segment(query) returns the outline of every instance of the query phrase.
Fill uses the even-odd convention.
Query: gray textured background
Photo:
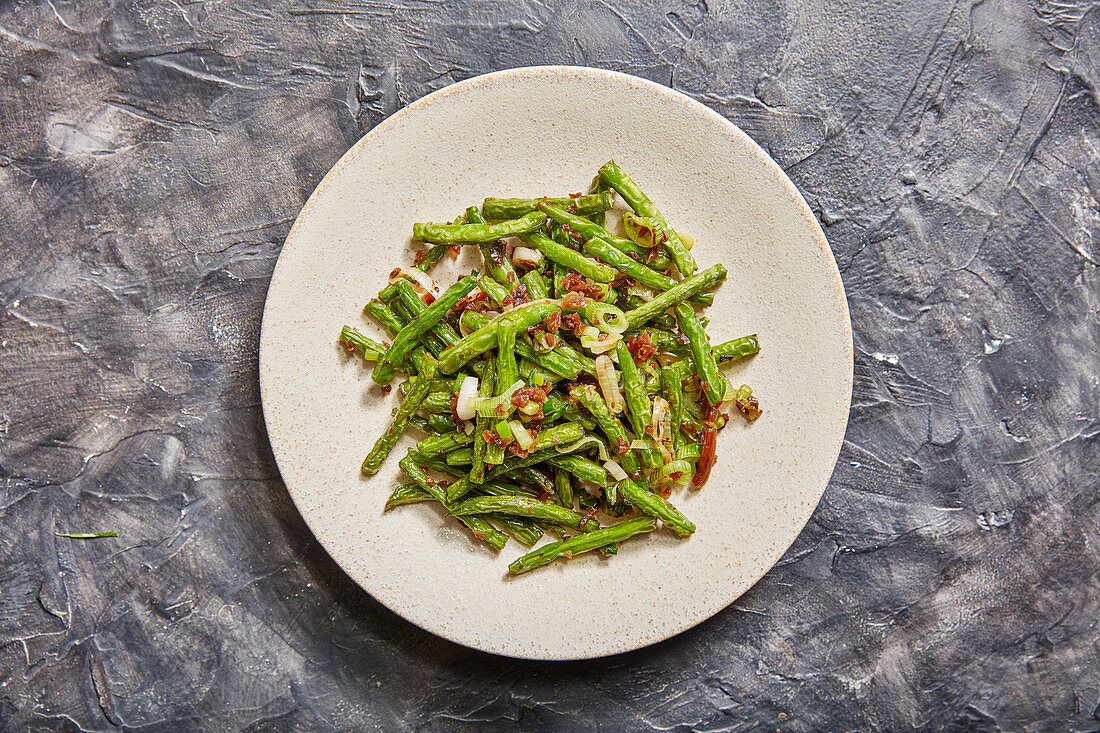
[[[486,723],[523,729],[710,731],[1088,730],[1100,727],[1100,584],[1098,281],[1100,9],[1083,0],[841,0],[732,2],[663,0],[542,3],[336,1],[115,3],[47,0],[0,3],[0,727],[11,729],[467,730]],[[854,408],[839,465],[815,516],[780,564],[737,604],[681,637],[642,651],[593,663],[537,664],[489,657],[438,640],[391,615],[350,582],[312,540],[281,484],[264,435],[257,390],[257,333],[267,283],[289,225],[322,175],[360,135],[398,108],[436,88],[493,69],[541,63],[573,63],[622,70],[674,86],[737,122],[784,166],[823,222],[848,288],[856,345]],[[118,528],[121,539],[80,542],[55,538],[54,531]]]

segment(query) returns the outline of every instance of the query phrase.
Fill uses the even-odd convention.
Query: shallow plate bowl
[[[293,501],[319,541],[351,578],[387,607],[429,632],[473,648],[516,657],[551,660],[589,658],[632,650],[670,637],[710,617],[740,596],[776,562],[808,520],[832,473],[846,425],[852,387],[852,336],[842,282],[823,233],[802,197],[777,165],[737,127],[703,105],[658,84],[615,72],[570,67],[536,67],[494,73],[449,86],[412,104],[372,129],[332,168],[308,201],[287,238],[270,285],[261,332],[260,375],[263,409],[272,448]],[[699,528],[684,541],[665,529],[624,543],[613,559],[591,554],[510,578],[506,566],[525,550],[513,540],[497,555],[476,543],[435,504],[382,510],[388,494],[400,481],[397,461],[413,441],[405,436],[380,473],[369,479],[359,475],[358,465],[386,424],[397,396],[371,386],[368,369],[338,346],[338,333],[346,322],[382,339],[383,335],[359,313],[386,282],[389,270],[412,260],[411,223],[448,220],[489,196],[561,195],[586,189],[596,169],[612,158],[644,188],[675,228],[691,233],[701,268],[722,261],[731,272],[707,312],[712,342],[758,332],[763,352],[726,370],[735,384],[750,383],[766,412],[751,426],[735,414],[719,437],[719,461],[705,489],[678,491],[670,498]],[[453,263],[446,262],[434,273],[443,286],[480,264],[474,247]]]

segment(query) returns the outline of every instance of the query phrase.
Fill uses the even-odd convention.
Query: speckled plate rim
[[[295,233],[315,202],[325,196],[328,185],[340,172],[375,137],[384,133],[408,116],[417,114],[429,106],[463,93],[468,88],[502,78],[538,75],[552,79],[561,74],[587,74],[622,79],[684,103],[725,126],[732,137],[736,138],[766,167],[776,174],[784,193],[796,201],[807,228],[831,267],[838,307],[842,311],[844,328],[843,345],[848,366],[845,389],[849,410],[853,383],[854,354],[850,315],[843,283],[834,257],[820,225],[802,194],[777,163],[754,141],[738,127],[715,111],[682,93],[652,81],[621,72],[585,67],[552,65],[520,67],[493,72],[464,80],[427,94],[391,115],[362,136],[329,170],[302,207],[284,242],[284,248],[295,240]],[[650,638],[640,637],[619,648],[611,648],[590,654],[558,655],[516,653],[505,646],[475,644],[445,629],[432,629],[410,617],[402,608],[372,594],[382,605],[411,623],[433,634],[463,646],[507,657],[548,661],[563,661],[600,658],[631,652],[677,636],[719,613],[741,597],[773,567],[805,527],[828,485],[842,446],[849,416],[847,410],[835,431],[831,465],[800,520],[785,541],[775,543],[750,581],[732,591],[726,603],[698,616],[685,617],[682,623]],[[369,594],[371,590],[340,562],[326,539],[325,527],[315,526],[303,508],[298,494],[302,489],[286,479],[284,464],[288,457],[281,428],[270,420],[270,404],[276,397],[269,392],[266,365],[270,365],[267,335],[271,327],[269,316],[270,294],[276,288],[285,261],[281,251],[269,284],[260,330],[259,367],[261,406],[272,451],[290,495],[311,532],[328,554]]]

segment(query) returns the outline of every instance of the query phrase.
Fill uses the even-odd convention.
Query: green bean
[[[510,292],[508,288],[501,284],[491,277],[482,277],[479,281],[479,288],[485,293],[496,308],[500,308],[504,300]],[[465,311],[468,313],[473,311]]]
[[[597,257],[620,272],[647,286],[658,290],[667,291],[676,285],[677,281],[665,274],[652,270],[644,264],[634,260],[617,249],[604,239],[598,238],[591,238],[585,244],[583,249],[586,254]],[[713,301],[713,295],[708,293],[699,293],[691,297],[693,301],[705,305],[711,305]]]
[[[599,238],[605,240],[624,253],[630,255],[634,255],[641,261],[645,261],[649,253],[630,239],[613,235],[601,226],[582,217],[570,213],[560,208],[541,202],[539,206],[540,210],[554,221],[562,225],[567,226],[584,240]],[[656,269],[663,269],[668,267],[668,259],[662,256],[647,263],[650,266]]]
[[[646,430],[652,415],[652,405],[647,394],[642,377],[625,342],[621,340],[616,347],[620,367],[623,377],[623,387],[626,409],[631,428],[638,439],[646,438]],[[647,468],[656,468],[663,464],[661,455],[656,449],[645,449],[639,452],[643,466]]]
[[[641,481],[627,479],[619,483],[619,489],[624,498],[643,513],[661,520],[663,524],[671,529],[680,536],[688,536],[696,530],[695,525],[667,501],[660,496],[649,491]]]
[[[650,517],[640,517],[542,546],[517,559],[509,565],[510,572],[517,574],[524,573],[547,564],[561,557],[571,558],[584,553],[626,540],[635,535],[654,531],[657,523]]]
[[[500,514],[491,514],[487,517],[512,537],[522,544],[529,547],[534,545],[543,535],[542,530],[531,520],[519,517]]]
[[[456,449],[472,444],[473,440],[472,435],[468,435],[464,432],[459,431],[426,438],[417,444],[416,450],[419,455],[425,458],[432,458]]]
[[[424,272],[429,272],[448,250],[448,245],[440,244],[428,248],[423,254],[422,260],[414,266]],[[463,215],[455,219],[452,223],[457,224],[467,223],[468,219]]]
[[[371,316],[388,330],[391,336],[395,336],[402,329],[406,322],[397,316],[390,306],[376,299],[368,302],[364,309],[364,313]],[[417,346],[407,358],[417,373],[423,372],[424,359],[428,356],[426,349]]]
[[[486,219],[495,220],[515,218],[537,210],[537,206],[540,201],[545,201],[553,205],[566,209],[572,208],[579,214],[586,215],[607,210],[613,206],[613,193],[608,190],[588,195],[572,197],[532,199],[514,198],[486,198],[482,207],[482,213]]]
[[[483,484],[479,486],[473,487],[473,491],[479,495],[500,496],[525,496],[531,498],[537,498],[540,492],[527,486],[511,482],[499,481],[487,481]]]
[[[451,408],[451,401],[454,395],[452,391],[444,392],[431,392],[425,398],[420,408],[429,412],[438,412],[445,411],[450,412]]]
[[[561,380],[561,376],[542,369],[528,360],[524,359],[519,361],[518,372],[521,380],[529,386],[543,386],[549,384],[554,384]]]
[[[661,242],[682,275],[686,278],[695,274],[697,267],[696,262],[676,232],[669,227],[666,219],[652,202],[630,177],[617,166],[614,161],[610,161],[599,170],[600,175],[611,187],[615,189],[637,214],[654,220],[665,228],[666,239]]]
[[[418,415],[413,415],[410,419],[407,426],[431,436],[437,432],[432,427],[428,419],[426,419]]]
[[[365,361],[376,361],[381,358],[385,351],[385,346],[362,334],[352,327],[344,325],[341,332],[340,341],[350,349],[359,353]]]
[[[380,385],[385,386],[392,380],[395,366],[402,360],[407,353],[414,349],[419,338],[434,325],[469,292],[477,285],[477,275],[470,275],[463,278],[449,288],[417,317],[405,326],[401,330],[394,338],[382,361],[378,362],[372,372],[372,379]]]
[[[546,258],[570,271],[574,271],[585,277],[597,282],[608,283],[612,282],[617,276],[615,269],[602,264],[570,248],[556,242],[535,231],[521,237],[525,244],[540,251]],[[556,292],[556,297],[562,297],[564,293]]]
[[[471,359],[497,346],[497,337],[500,328],[508,324],[518,331],[533,326],[559,310],[561,305],[556,301],[535,301],[519,307],[490,322],[483,327],[464,337],[460,341],[442,353],[439,364],[439,370],[445,374],[453,373]]]
[[[568,344],[563,341],[554,349],[554,353],[566,358],[581,371],[590,374],[595,375],[595,362],[593,358],[584,355]]]
[[[433,496],[415,483],[401,485],[392,492],[385,505],[386,510],[403,505],[426,502],[436,500]]]
[[[424,467],[451,477],[459,478],[464,476],[465,472],[461,469],[448,465],[444,461],[437,458],[431,458],[417,457],[417,464]]]
[[[441,353],[446,347],[438,337],[437,337],[429,330],[422,335],[416,348],[424,348],[432,357],[437,359]],[[415,317],[413,313],[401,302],[394,300],[390,305],[393,311],[403,323],[407,325],[413,321]]]
[[[517,341],[514,348],[517,355],[548,371],[570,380],[576,379],[581,371],[594,373],[594,360],[583,356],[570,346],[561,343],[550,352],[543,354],[537,353],[533,347],[524,341]],[[460,322],[465,329],[475,331],[490,323],[492,319],[482,313],[467,311],[462,314]]]
[[[473,447],[463,447],[446,453],[445,458],[447,465],[458,466],[468,466],[472,464],[473,456]]]
[[[486,472],[486,483],[499,479],[515,469],[538,464],[552,459],[571,455],[560,451],[555,447],[535,450],[529,453],[526,457],[516,458],[510,462],[497,464]],[[464,476],[447,487],[446,494],[449,502],[453,502],[460,498],[470,491],[472,487],[468,477]],[[592,473],[590,466],[583,466],[577,463],[577,469]],[[549,438],[543,438],[544,444],[553,444],[554,441]],[[499,446],[489,444],[488,450]],[[592,464],[602,471],[602,467],[597,464]],[[536,435],[536,446],[540,438]],[[560,426],[554,426],[551,430]]]
[[[412,288],[408,281],[402,280],[395,283],[397,298],[415,317],[418,317],[428,308]],[[440,339],[446,347],[457,342],[460,337],[447,323],[441,321],[431,327],[430,331]]]
[[[552,262],[553,272],[553,283],[554,297],[559,299],[565,296],[567,293],[564,286],[564,281],[570,271],[567,267],[556,262]]]
[[[675,328],[675,319],[670,314],[662,313],[653,317],[648,321],[648,325],[656,329],[667,330]],[[619,299],[618,303],[628,312],[644,305],[647,301],[635,296],[625,295]]]
[[[523,341],[518,341],[515,346],[516,354],[530,361],[545,370],[567,379],[574,380],[578,377],[581,370],[573,360],[555,348],[555,350],[542,354],[537,353],[531,345]]]
[[[726,364],[757,353],[761,350],[756,334],[738,338],[713,346],[712,351],[718,364]]]
[[[415,482],[421,489],[430,494],[449,511],[451,507],[447,502],[444,492],[438,485],[416,462],[418,456],[414,450],[410,450],[406,456],[399,464],[404,473]],[[466,525],[477,538],[484,541],[496,550],[500,549],[507,543],[507,537],[482,517],[458,517],[459,521]]]
[[[570,396],[591,413],[599,426],[606,436],[613,451],[617,451],[620,455],[620,462],[625,472],[631,475],[639,475],[640,468],[637,458],[629,449],[630,441],[620,421],[611,413],[604,400],[592,385],[576,385],[570,389]]]
[[[394,411],[389,425],[386,430],[377,440],[373,448],[364,460],[361,469],[364,474],[372,475],[378,471],[405,429],[410,419],[420,407],[421,403],[427,395],[434,373],[432,365],[426,365],[425,372],[412,378],[413,383],[408,393]]]
[[[459,318],[460,330],[468,334],[472,333],[485,326],[500,317],[493,318],[484,313],[472,310],[468,310],[463,312]]]
[[[611,205],[607,208],[612,208],[614,204],[614,192],[598,174],[597,174],[591,182],[589,192],[591,194],[611,194]],[[606,211],[601,211],[586,215],[586,218],[595,223],[603,226],[606,221]]]
[[[510,290],[515,286],[519,279],[519,275],[514,265],[505,252],[503,244],[498,242],[484,243],[480,246],[486,268],[494,280]]]
[[[672,430],[673,450],[678,452],[684,442],[681,433],[681,426],[683,419],[684,403],[683,386],[682,381],[685,375],[684,361],[679,361],[662,371],[661,378],[666,393],[666,397],[670,407],[670,422]]]
[[[503,244],[498,241],[480,243],[480,248],[486,268],[494,280],[510,291],[518,281],[519,276],[514,265],[505,253]],[[467,219],[474,224],[486,224],[486,220],[476,207],[471,207],[467,212]]]
[[[543,450],[573,443],[585,436],[585,427],[575,422],[563,422],[552,426],[541,429],[535,436],[535,444],[533,450]]]
[[[649,287],[661,290],[669,290],[676,282],[672,278],[654,270],[642,263],[633,259],[612,245],[606,240],[598,237],[594,237],[587,240],[583,246],[584,253],[598,258],[618,271]]]
[[[726,277],[726,268],[719,263],[678,283],[673,287],[657,296],[652,300],[637,308],[627,311],[628,330],[636,329],[671,307],[686,300],[697,293],[714,285]]]
[[[458,426],[453,417],[439,413],[431,413],[428,417],[428,423],[431,429],[439,433],[445,433],[457,430]]]
[[[413,225],[413,239],[441,244],[458,244],[490,242],[511,236],[516,236],[530,231],[542,225],[545,220],[545,215],[537,210],[521,217],[492,224],[479,224],[475,223],[461,224],[417,223]]]
[[[554,493],[554,484],[544,473],[534,466],[525,466],[510,471],[507,475],[509,479],[513,479],[538,491],[540,495]]]
[[[533,299],[544,299],[549,297],[549,291],[542,276],[538,271],[533,269],[522,276],[521,281],[526,287],[528,295]]]
[[[502,324],[497,330],[497,356],[498,394],[502,393],[509,387],[518,380],[518,368],[515,357],[516,335],[516,329],[507,324]]]
[[[543,406],[544,421],[553,422],[557,420],[564,414],[570,404],[555,390],[548,393],[546,401]]]
[[[569,472],[560,468],[554,468],[554,483],[555,491],[562,506],[572,509],[574,505],[574,496],[571,476]]]
[[[602,487],[608,486],[607,472],[601,465],[591,460],[578,455],[570,454],[555,455],[544,459],[553,466],[566,470],[581,480],[585,480]]]
[[[485,460],[487,449],[487,443],[483,433],[490,428],[491,422],[489,417],[478,415],[475,419],[474,439],[472,464],[469,476],[471,481],[476,484],[483,483],[485,476]],[[496,376],[492,362],[484,360],[479,363],[484,365],[481,371],[478,396],[484,398],[494,395]]]
[[[724,397],[724,383],[719,374],[707,335],[697,318],[693,309],[688,304],[678,304],[675,309],[675,314],[681,330],[688,339],[700,385],[711,405],[718,405]]]
[[[663,351],[679,355],[683,355],[689,352],[687,345],[680,342],[679,335],[665,329],[655,328],[650,328],[640,332],[647,337],[649,341]]]
[[[429,392],[454,392],[454,387],[453,380],[437,377],[429,380]],[[402,395],[406,394],[411,386],[411,381],[405,381],[400,384],[398,388],[398,393]]]
[[[581,370],[570,357],[555,350],[546,353],[540,354],[529,344],[524,341],[517,341],[515,348],[516,354],[538,366],[561,377],[572,380],[577,378]]]
[[[572,510],[555,504],[522,497],[502,497],[481,496],[467,499],[451,507],[450,512],[453,516],[465,516],[492,513],[501,513],[548,521],[575,530],[580,530],[584,516]],[[594,520],[589,520],[583,527],[594,525],[592,532],[600,527]]]

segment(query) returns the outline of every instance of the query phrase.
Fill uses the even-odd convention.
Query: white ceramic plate
[[[322,545],[354,580],[387,607],[429,632],[477,649],[521,658],[578,659],[624,652],[668,638],[706,619],[738,598],[774,564],[808,520],[830,477],[846,426],[852,384],[852,337],[842,282],[822,231],[802,197],[777,165],[740,130],[709,108],[663,86],[623,74],[575,67],[536,67],[489,74],[439,90],[394,115],[368,133],[335,165],[311,196],[287,238],[270,285],[262,326],[259,370],[263,408],[273,452],[296,506]],[[406,435],[378,475],[364,479],[357,469],[387,421],[396,398],[370,386],[369,371],[337,345],[341,324],[349,323],[382,338],[380,330],[360,315],[362,306],[385,284],[390,268],[412,262],[411,223],[449,220],[488,196],[532,196],[585,191],[598,166],[613,158],[643,187],[674,226],[694,235],[701,268],[722,261],[731,272],[708,312],[712,342],[758,332],[763,352],[727,370],[733,382],[752,385],[766,413],[750,427],[736,413],[719,436],[719,461],[705,489],[675,493],[671,499],[699,528],[685,541],[664,530],[626,542],[612,559],[594,553],[511,578],[506,565],[525,551],[513,540],[498,556],[476,543],[436,505],[414,505],[383,512],[384,501],[400,480],[397,461],[413,441]],[[475,247],[434,273],[444,286],[479,264]]]

